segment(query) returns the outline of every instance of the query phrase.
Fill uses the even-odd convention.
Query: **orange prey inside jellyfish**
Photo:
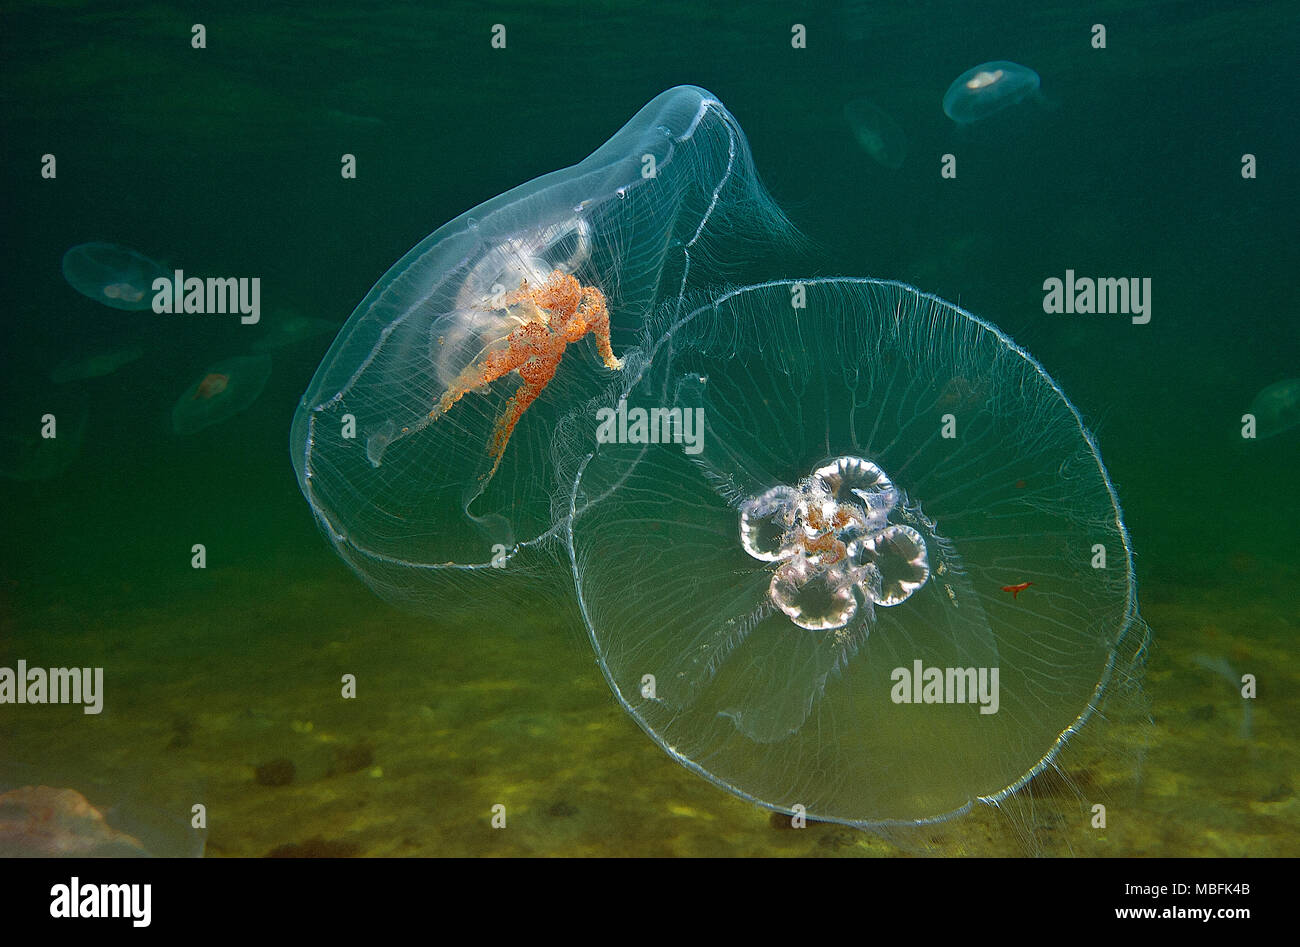
[[[575,277],[555,270],[541,287],[531,287],[526,280],[502,302],[519,325],[490,345],[485,355],[470,364],[457,376],[428,417],[433,421],[451,409],[466,393],[479,389],[514,371],[523,379],[499,416],[487,451],[495,463],[482,480],[488,480],[495,474],[511,436],[522,415],[553,378],[567,346],[592,333],[603,364],[614,371],[623,367],[611,349],[609,316],[605,298],[599,288],[581,285]]]
[[[221,393],[227,388],[229,381],[229,376],[221,373],[209,373],[200,382],[190,400],[209,399]]]

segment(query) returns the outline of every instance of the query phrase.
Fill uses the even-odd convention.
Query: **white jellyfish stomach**
[[[582,208],[574,208],[575,215],[520,235],[509,236],[487,249],[466,276],[455,294],[454,309],[433,323],[430,354],[440,385],[451,386],[466,366],[481,358],[485,350],[504,339],[513,330],[528,320],[513,309],[506,301],[524,285],[542,286],[557,272],[570,276],[591,259],[591,225],[580,216]]]

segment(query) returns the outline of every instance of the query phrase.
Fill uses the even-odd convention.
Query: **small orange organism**
[[[229,375],[217,373],[211,373],[202,378],[190,400],[210,399],[223,392],[228,387]]]
[[[495,474],[514,429],[524,412],[535,401],[555,374],[567,346],[593,333],[598,352],[605,365],[614,371],[622,368],[622,362],[612,353],[609,316],[604,294],[596,287],[582,285],[575,277],[555,270],[543,285],[533,288],[525,280],[502,304],[520,324],[490,346],[483,356],[466,366],[443,394],[429,416],[431,422],[449,411],[464,395],[516,371],[522,380],[497,419],[488,451],[494,462],[490,471],[482,479],[486,481]]]

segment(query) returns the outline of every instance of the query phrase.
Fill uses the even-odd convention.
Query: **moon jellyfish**
[[[1040,83],[1038,73],[1026,67],[1009,61],[995,61],[982,64],[969,69],[952,82],[943,99],[943,111],[958,124],[973,123],[1037,95]]]
[[[656,96],[603,146],[579,163],[509,190],[440,227],[393,266],[358,306],[326,355],[299,406],[291,434],[291,453],[304,495],[337,552],[372,588],[391,601],[416,607],[445,607],[446,582],[468,577],[526,576],[545,560],[565,503],[554,503],[590,430],[565,421],[578,406],[609,389],[625,371],[619,352],[635,341],[648,313],[724,276],[732,265],[793,236],[787,220],[759,183],[744,134],[724,106],[701,88],[682,86]]]
[[[1147,637],[1138,613],[1130,547],[1114,488],[1080,414],[1036,360],[990,323],[904,284],[872,279],[829,279],[744,286],[666,322],[616,397],[664,418],[697,416],[703,438],[694,454],[668,442],[602,443],[577,466],[566,535],[581,611],[604,674],[622,706],[671,757],[726,790],[774,809],[875,829],[915,826],[963,814],[979,802],[999,806],[1052,761],[1115,689],[1129,691]]]
[[[225,420],[245,410],[257,399],[270,376],[271,360],[266,354],[228,359],[209,368],[180,397],[173,408],[172,421],[175,434],[188,435]]]
[[[29,398],[23,408],[7,410],[0,424],[0,478],[23,482],[53,479],[63,474],[79,456],[88,425],[89,413],[83,405],[43,405]]]
[[[155,278],[171,276],[161,265],[133,250],[110,243],[92,242],[72,247],[65,253],[62,263],[63,274],[68,283],[80,293],[104,305],[123,310],[146,310],[151,308],[153,293],[152,285]]]
[[[81,354],[70,356],[62,361],[50,371],[50,380],[58,384],[106,376],[114,373],[121,368],[138,360],[145,354],[143,348],[137,344],[126,344],[114,348],[89,354]]]
[[[1289,378],[1276,382],[1262,390],[1253,400],[1247,412],[1256,418],[1257,438],[1267,438],[1284,432],[1300,424],[1300,378]]]
[[[906,138],[902,130],[889,115],[867,100],[861,99],[848,103],[844,109],[844,116],[860,146],[880,164],[891,169],[902,168],[907,150]]]
[[[269,352],[325,335],[337,333],[342,324],[333,321],[306,316],[293,312],[273,313],[261,321],[267,324],[264,333],[252,343],[251,347],[254,352]]]

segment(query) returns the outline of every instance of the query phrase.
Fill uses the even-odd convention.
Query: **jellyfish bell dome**
[[[188,435],[225,420],[247,409],[259,396],[270,376],[272,359],[264,354],[227,359],[208,368],[191,384],[175,403],[172,414],[173,430],[179,435]]]
[[[1262,439],[1275,436],[1300,425],[1300,378],[1287,378],[1271,384],[1258,393],[1247,410],[1256,420],[1258,438]]]
[[[906,136],[893,118],[873,103],[865,99],[857,99],[845,105],[844,116],[860,146],[878,163],[890,169],[902,168],[907,152]]]
[[[943,98],[943,109],[946,115],[960,125],[974,123],[1038,95],[1040,77],[1035,71],[1019,64],[1007,61],[993,61],[972,67],[952,82]]]
[[[136,343],[124,343],[91,352],[84,352],[70,355],[58,363],[50,372],[50,379],[57,384],[103,377],[114,373],[144,356],[144,348]]]
[[[109,243],[91,242],[72,247],[65,253],[62,263],[62,272],[67,282],[80,293],[106,306],[124,310],[146,310],[151,308],[153,297],[153,283],[156,278],[171,276],[161,265],[132,249]]]
[[[1046,766],[1099,709],[1119,678],[1130,680],[1147,631],[1138,616],[1130,547],[1115,492],[1091,434],[1059,387],[1033,358],[990,323],[904,284],[872,279],[829,279],[744,286],[666,321],[641,378],[618,395],[631,405],[695,414],[704,429],[698,453],[669,443],[602,443],[577,467],[564,531],[581,612],[604,674],[624,709],[676,760],[725,789],[774,809],[870,828],[929,823],[1007,798]]]
[[[325,355],[295,414],[290,447],[301,488],[320,526],[343,559],[384,598],[416,610],[445,609],[449,591],[477,578],[495,583],[546,568],[568,582],[556,561],[559,497],[578,449],[559,434],[573,410],[637,369],[635,349],[648,313],[728,274],[735,262],[794,239],[790,224],[760,184],[741,126],[719,101],[703,89],[683,85],[656,96],[601,147],[577,164],[517,186],[440,227],[396,263],[362,300]],[[591,431],[581,423],[568,429],[577,435]]]
[[[89,405],[75,393],[70,395],[56,394],[46,387],[32,386],[18,399],[7,399],[0,415],[0,478],[18,481],[38,481],[52,479],[62,475],[78,460],[89,424]],[[53,428],[46,428],[46,415],[53,417]]]
[[[335,333],[341,328],[340,324],[329,320],[307,316],[293,310],[286,310],[265,315],[262,320],[267,324],[261,336],[252,343],[250,347],[254,352],[267,353]]]

